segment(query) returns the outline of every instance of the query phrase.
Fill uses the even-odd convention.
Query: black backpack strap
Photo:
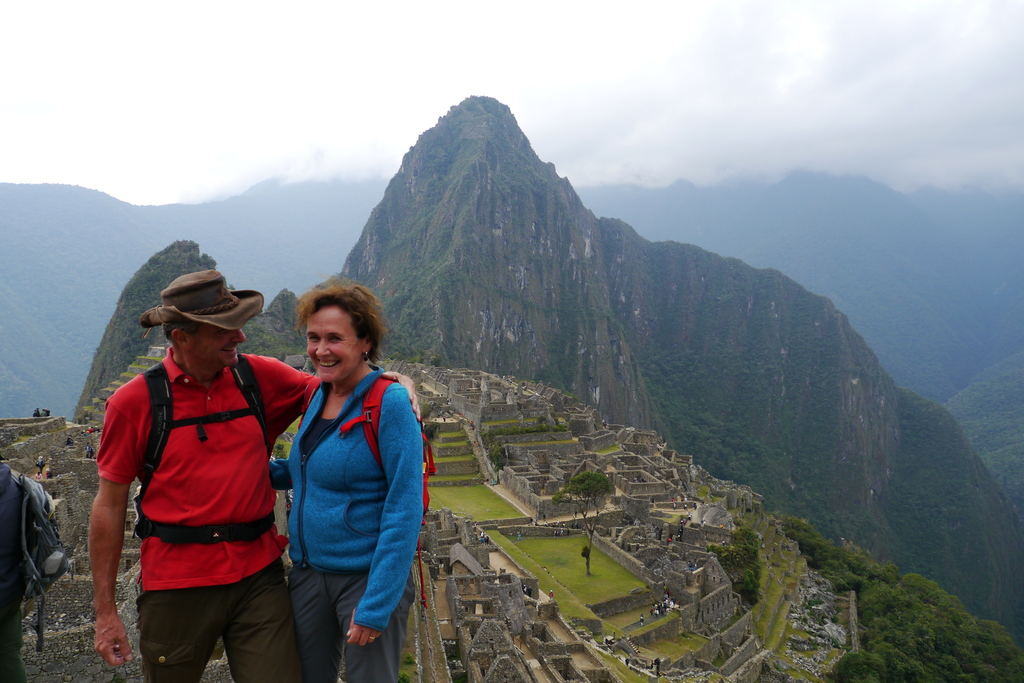
[[[232,370],[235,380],[247,403],[248,408],[177,420],[173,420],[173,406],[168,375],[162,362],[152,366],[144,374],[150,396],[152,419],[150,433],[144,458],[142,484],[135,501],[138,522],[135,528],[135,535],[142,539],[155,535],[166,542],[179,543],[209,543],[240,540],[255,540],[273,524],[272,514],[266,518],[249,523],[203,527],[188,527],[155,523],[143,514],[141,502],[155,471],[159,465],[172,428],[196,425],[199,441],[208,440],[203,424],[222,422],[252,415],[259,421],[265,444],[267,439],[265,410],[260,389],[245,355],[239,354],[237,363]]]
[[[239,354],[237,363],[232,369],[235,380],[248,405],[259,422],[264,436],[264,443],[267,439],[267,428],[265,410],[260,388],[253,374],[251,365],[244,354]]]
[[[159,465],[173,425],[173,408],[168,375],[163,363],[158,363],[145,371],[144,376],[148,388],[151,406],[151,427],[143,464],[142,487],[136,499],[136,505],[141,516],[140,503],[155,470]]]

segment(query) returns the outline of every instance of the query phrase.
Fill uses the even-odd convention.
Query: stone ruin
[[[716,479],[694,464],[692,456],[669,450],[656,432],[605,423],[595,410],[548,386],[480,373],[397,363],[390,367],[414,378],[425,400],[472,425],[478,453],[485,452],[482,436],[490,424],[558,423],[569,428],[496,437],[507,459],[494,481],[531,514],[527,520],[472,520],[431,512],[425,546],[430,550],[433,575],[444,579],[452,637],[458,645],[469,681],[597,680],[611,673],[597,657],[593,669],[581,668],[572,649],[600,650],[628,657],[634,670],[650,674],[652,663],[639,655],[639,647],[692,632],[708,640],[702,648],[660,666],[661,674],[679,678],[712,671],[743,682],[756,679],[766,660],[750,614],[732,588],[733,583],[707,545],[729,543],[735,526],[733,512],[759,512],[763,499],[746,487]],[[648,584],[647,592],[589,607],[601,618],[651,604],[666,592],[675,599],[671,620],[614,643],[603,643],[600,621],[562,618],[555,603],[537,594],[537,578],[503,555],[498,570],[487,564],[501,549],[483,540],[492,531],[516,537],[553,534],[561,529],[545,522],[573,514],[571,507],[555,505],[551,497],[576,474],[586,470],[606,472],[615,489],[597,513],[596,547]],[[669,512],[690,511],[685,524],[671,524]],[[563,625],[568,638],[551,638],[552,620]]]
[[[468,483],[489,482],[529,513],[519,518],[476,521],[435,509],[426,516],[422,540],[433,609],[418,613],[417,660],[418,681],[445,683],[464,673],[469,683],[614,682],[617,678],[607,658],[627,659],[635,673],[653,675],[653,662],[639,652],[652,642],[697,633],[704,642],[698,649],[660,663],[660,674],[674,680],[703,680],[716,673],[731,681],[778,680],[778,672],[764,665],[773,657],[754,634],[752,614],[732,589],[732,581],[708,546],[729,543],[734,526],[733,512],[759,512],[763,500],[748,488],[716,479],[694,463],[692,456],[671,451],[655,432],[605,423],[595,410],[548,386],[469,370],[435,368],[398,362],[390,366],[416,380],[422,402],[432,404],[434,417],[446,415],[464,430],[471,445],[453,445],[451,453],[472,453],[479,476]],[[15,470],[32,474],[40,453],[55,476],[42,481],[55,500],[56,514],[72,560],[72,575],[58,582],[47,595],[47,631],[43,653],[35,653],[31,614],[26,620],[24,656],[31,681],[109,682],[114,675],[128,682],[142,681],[138,660],[113,671],[92,650],[92,589],[87,550],[88,516],[98,483],[95,461],[84,456],[86,443],[97,449],[103,402],[120,384],[158,360],[163,350],[157,347],[139,359],[86,410],[79,425],[58,417],[0,420],[0,454]],[[553,598],[540,592],[541,579],[519,565],[488,537],[494,533],[524,536],[580,535],[584,531],[552,520],[572,513],[550,499],[574,474],[587,470],[606,472],[615,488],[598,512],[594,545],[647,584],[647,589],[588,607],[601,619],[566,619]],[[136,642],[135,621],[139,543],[132,535],[133,513],[129,511],[117,595],[123,620]],[[614,640],[601,633],[602,618],[651,605],[667,593],[675,600],[670,614]],[[491,423],[526,425],[540,422],[568,428],[496,438],[508,462],[499,471],[487,457],[482,435]],[[202,680],[217,683],[231,681],[225,659],[210,662]],[[843,641],[841,626],[824,625],[810,636],[817,643]],[[802,604],[825,605],[819,583],[800,588]],[[806,654],[815,675],[826,669],[816,651]],[[680,509],[689,513],[684,525],[669,521]],[[439,653],[442,666],[429,666],[427,652]],[[285,529],[283,497],[278,507],[278,528]],[[799,638],[788,644],[789,651],[807,647]],[[797,608],[798,619],[809,614]]]

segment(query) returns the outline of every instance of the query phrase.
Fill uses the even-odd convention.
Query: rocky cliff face
[[[651,406],[622,324],[612,314],[609,292],[603,281],[596,217],[584,207],[567,181],[558,177],[552,165],[540,162],[506,106],[492,100],[475,97],[459,106],[424,135],[406,157],[345,264],[343,275],[366,283],[383,297],[391,322],[415,348],[435,349],[447,362],[485,368],[554,383],[596,405],[608,416],[642,427],[650,423]]]
[[[365,283],[381,295],[395,332],[413,348],[428,349],[451,364],[549,381],[595,405],[609,421],[659,428],[676,449],[691,453],[715,475],[746,483],[768,496],[769,504],[810,519],[829,535],[849,538],[908,569],[931,575],[978,613],[1001,620],[1020,635],[1024,588],[1012,580],[1024,566],[1024,540],[1010,508],[966,442],[946,439],[939,471],[929,467],[930,439],[907,440],[906,435],[944,431],[945,412],[905,408],[919,398],[897,389],[860,336],[829,300],[812,294],[774,270],[758,270],[689,245],[647,242],[621,221],[595,218],[582,204],[569,183],[535,155],[508,108],[489,98],[471,98],[453,109],[410,150],[348,258],[342,274]],[[991,553],[971,568],[975,578],[949,568],[967,546]],[[930,526],[953,508],[955,516],[939,534]]]

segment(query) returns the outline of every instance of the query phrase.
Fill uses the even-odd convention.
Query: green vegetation
[[[588,537],[588,544],[581,554],[586,560],[586,575],[591,575],[591,557],[593,550],[593,536],[595,532],[597,507],[606,495],[612,492],[612,484],[604,472],[585,471],[574,476],[552,497],[552,502],[557,505],[567,504],[571,506],[574,512],[574,516],[579,515]],[[587,517],[591,511],[595,512],[594,517]]]
[[[592,571],[586,571],[580,559],[579,549],[586,546],[581,537],[568,536],[551,538],[545,537],[529,537],[516,542],[516,546],[543,567],[577,598],[588,605],[627,595],[633,588],[645,588],[646,584],[599,550],[593,549],[591,555]]]
[[[484,485],[462,486],[430,487],[431,507],[441,508],[446,507],[458,513],[469,514],[477,521],[523,517],[522,513]]]
[[[248,322],[244,329],[247,339],[243,348],[243,352],[268,356],[283,360],[286,356],[305,353],[306,345],[304,332],[295,329],[295,324],[297,297],[288,290],[282,290],[266,308],[263,312]]]
[[[740,526],[734,530],[731,543],[724,546],[709,544],[708,550],[716,554],[723,568],[733,577],[740,577],[738,591],[751,603],[756,602],[761,581],[762,570],[759,550],[761,540],[749,526]]]
[[[568,427],[563,424],[556,424],[545,423],[522,427],[513,426],[490,429],[483,433],[485,437],[505,436],[512,435],[537,433],[558,432],[564,432],[568,431]]]
[[[1021,417],[1024,400],[1024,352],[991,369],[949,400],[947,406],[964,430],[975,448],[1020,515],[1024,510],[1024,421]]]
[[[835,679],[841,683],[885,683],[901,681],[1024,681],[1024,653],[1016,647],[1006,630],[998,623],[978,619],[969,614],[956,598],[946,593],[933,582],[915,574],[900,575],[894,565],[877,563],[862,549],[836,546],[803,520],[790,517],[785,519],[786,534],[798,542],[810,565],[835,584],[837,591],[856,590],[858,594],[859,618],[863,633],[860,653],[846,655],[837,666]]]

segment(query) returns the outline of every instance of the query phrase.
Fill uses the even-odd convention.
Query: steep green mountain
[[[105,387],[118,377],[137,357],[145,354],[149,346],[164,342],[161,329],[154,329],[144,338],[145,331],[138,323],[142,313],[160,302],[159,292],[176,278],[186,273],[216,268],[216,263],[210,256],[200,253],[197,243],[189,241],[177,241],[151,257],[134,275],[123,290],[94,357],[82,392],[75,410],[75,416]]]
[[[1024,511],[1024,399],[1020,374],[1007,366],[1024,353],[1024,206],[1024,195],[922,190],[905,195],[868,180],[796,173],[774,185],[745,184],[729,187],[699,188],[683,181],[663,189],[617,186],[582,189],[581,194],[586,204],[599,212],[625,218],[648,238],[687,241],[759,266],[779,269],[813,291],[827,295],[847,315],[897,381],[934,400],[945,401],[963,425],[974,446],[1019,510]]]
[[[285,356],[305,353],[306,344],[304,335],[295,328],[297,296],[285,288],[265,308],[263,312],[248,322],[244,329],[247,339],[242,348],[243,352],[269,356],[284,360]]]
[[[1001,620],[1019,636],[1024,635],[1024,587],[1016,580],[1024,569],[1024,542],[1016,515],[943,408],[897,388],[864,341],[829,300],[812,294],[775,270],[759,270],[688,244],[647,242],[622,221],[594,218],[565,179],[537,158],[508,108],[489,98],[470,98],[446,114],[408,153],[349,256],[342,274],[370,285],[381,296],[393,327],[409,342],[454,364],[544,379],[595,404],[609,421],[657,426],[677,449],[694,453],[714,474],[747,483],[766,495],[770,506],[813,519],[829,536],[850,538],[906,569],[935,578],[978,613]]]
[[[216,262],[208,255],[200,252],[199,244],[189,241],[177,241],[151,257],[135,274],[123,290],[95,355],[75,413],[79,413],[103,387],[109,386],[139,355],[144,355],[150,345],[166,343],[160,328],[153,328],[147,337],[143,337],[145,330],[138,325],[141,314],[160,302],[160,293],[172,280],[186,273],[217,268]],[[287,355],[303,353],[306,340],[294,329],[296,296],[288,290],[282,290],[261,314],[249,321],[244,330],[248,339],[241,348],[244,352],[283,358]],[[237,289],[229,280],[228,288]]]
[[[950,399],[947,405],[996,479],[1001,484],[1019,515],[1024,515],[1024,407],[1024,353],[1020,353],[988,369],[982,373],[966,388]]]
[[[84,384],[92,359],[121,293],[137,267],[174,239],[200,241],[217,260],[228,279],[236,287],[261,289],[268,297],[284,288],[303,291],[336,270],[384,189],[383,181],[305,183],[287,186],[275,181],[259,184],[241,196],[199,205],[133,206],[96,191],[70,186],[0,184],[0,342],[0,416],[27,416],[37,407],[70,416]]]
[[[438,350],[446,360],[535,378],[569,389],[618,419],[637,425],[650,424],[651,403],[626,339],[628,322],[615,319],[607,287],[591,285],[598,225],[566,180],[558,178],[553,166],[539,161],[508,109],[490,99],[470,99],[446,117],[443,123],[423,134],[390,184],[345,264],[342,275],[371,284],[386,303],[391,325],[415,348]]]

